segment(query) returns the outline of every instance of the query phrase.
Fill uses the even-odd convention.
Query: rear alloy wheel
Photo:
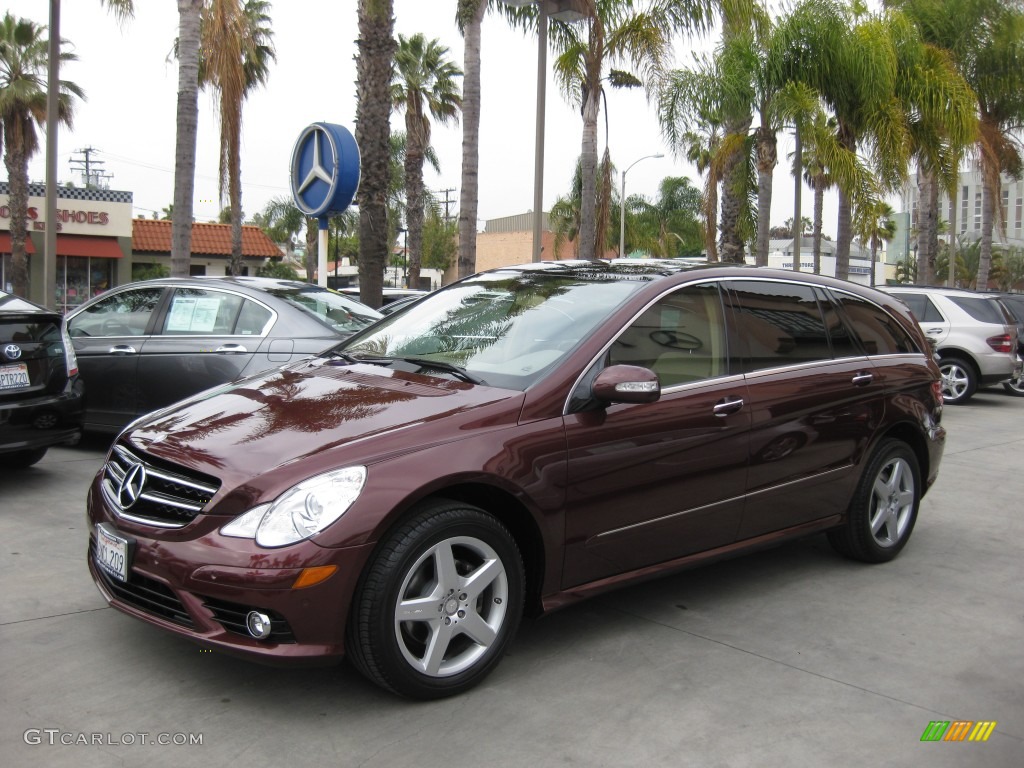
[[[886,440],[876,450],[867,466],[850,504],[845,525],[828,532],[829,541],[836,550],[851,558],[872,563],[886,562],[894,558],[906,544],[915,525],[921,494],[920,470],[916,456],[906,444],[897,440]]]
[[[522,559],[510,533],[499,521],[476,507],[458,502],[439,501],[426,504],[387,540],[371,562],[353,606],[347,646],[350,657],[360,671],[381,686],[414,699],[434,699],[461,693],[478,684],[499,662],[516,631],[523,609],[524,581]]]
[[[14,468],[27,468],[39,462],[47,453],[48,448],[41,448],[39,449],[18,451],[4,455],[2,460],[5,465]]]
[[[972,366],[964,360],[956,357],[948,357],[941,360],[939,365],[942,376],[942,391],[943,399],[946,404],[955,405],[963,404],[972,397],[977,388],[977,377]]]

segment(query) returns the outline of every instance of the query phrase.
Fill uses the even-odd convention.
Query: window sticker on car
[[[174,332],[208,333],[214,329],[219,308],[220,301],[216,298],[175,297],[172,305],[167,323],[167,331]]]

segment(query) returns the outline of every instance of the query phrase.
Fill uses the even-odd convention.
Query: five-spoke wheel
[[[948,357],[941,360],[939,365],[942,376],[942,392],[944,403],[952,405],[957,405],[966,402],[975,393],[977,386],[977,377],[970,363],[955,357]]]
[[[380,546],[369,566],[353,606],[349,628],[348,653],[357,667],[374,682],[404,695],[425,700],[461,693],[477,684],[497,665],[518,625],[523,606],[524,580],[522,560],[511,534],[496,518],[469,504],[438,500],[424,504]]]
[[[921,495],[920,471],[916,455],[905,443],[895,440],[886,440],[881,443],[872,456],[853,496],[844,525],[828,532],[829,541],[839,552],[852,558],[868,562],[884,562],[893,559],[905,545],[914,527]]]

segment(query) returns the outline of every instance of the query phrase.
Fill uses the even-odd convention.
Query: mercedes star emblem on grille
[[[118,488],[118,502],[124,511],[130,508],[139,500],[146,482],[146,469],[141,463],[135,463],[130,466]]]

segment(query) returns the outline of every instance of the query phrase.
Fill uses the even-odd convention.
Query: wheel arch
[[[462,502],[476,507],[491,515],[509,530],[522,556],[526,582],[524,608],[530,615],[541,613],[541,596],[545,579],[546,565],[544,537],[537,522],[526,505],[513,494],[502,487],[481,482],[463,481],[433,489],[411,502],[402,513],[394,518],[378,538],[378,546],[383,542],[425,503],[441,500]]]
[[[944,361],[950,358],[958,359],[971,366],[975,376],[980,378],[981,374],[979,365],[972,354],[965,350],[955,347],[948,347],[936,351],[941,361]]]
[[[882,435],[876,443],[876,447],[887,439],[896,439],[907,445],[914,454],[917,460],[921,484],[921,499],[928,490],[927,479],[930,475],[930,459],[926,439],[914,425],[904,422],[893,426]]]

